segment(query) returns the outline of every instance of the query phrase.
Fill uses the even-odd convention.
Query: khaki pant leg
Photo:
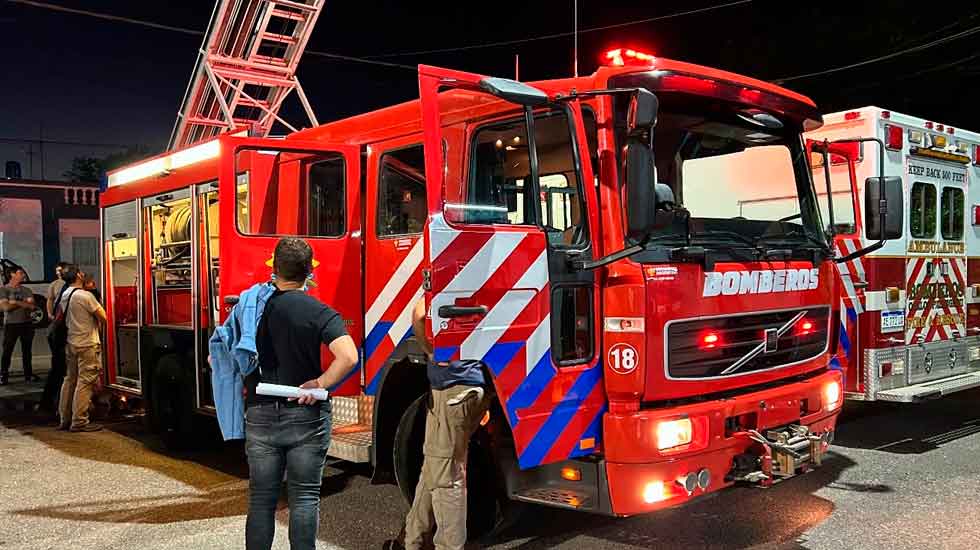
[[[432,482],[432,505],[437,527],[434,542],[438,550],[455,550],[462,549],[466,541],[467,498],[466,493],[466,468],[469,442],[481,419],[489,406],[489,396],[472,394],[459,403],[448,404],[452,400],[473,389],[466,386],[454,386],[443,390],[434,390],[432,410],[438,421],[438,430],[428,431],[426,440],[427,454],[423,468],[423,476]]]
[[[69,427],[72,421],[73,401],[79,373],[78,364],[78,355],[75,349],[70,345],[66,345],[66,375],[62,384],[59,402],[60,427],[65,428]]]
[[[94,388],[100,374],[101,362],[100,346],[96,345],[78,349],[78,382],[76,386],[72,407],[73,409],[72,428],[77,429],[83,427],[89,423],[89,415]]]
[[[426,485],[426,479],[424,475],[420,475],[411,509],[406,519],[405,538],[404,543],[406,550],[420,550],[424,543],[426,535],[432,533],[435,527],[435,519],[432,506],[432,495],[431,488]]]
[[[466,521],[467,515],[467,503],[465,469],[465,456],[462,462],[452,458],[442,458],[426,457],[427,473],[436,484],[431,493],[432,508],[437,527],[433,540],[436,550],[463,550],[467,538]]]

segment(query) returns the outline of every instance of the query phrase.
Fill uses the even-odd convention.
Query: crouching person
[[[257,394],[256,389],[260,382],[309,388],[330,388],[340,383],[358,362],[358,353],[340,315],[334,310],[304,292],[312,267],[313,254],[310,245],[301,239],[285,237],[277,243],[273,258],[274,281],[254,286],[243,294],[224,325],[216,330],[209,347],[216,407],[225,439],[241,438],[243,430],[250,473],[249,506],[246,525],[246,550],[266,550],[272,547],[275,528],[275,512],[284,473],[287,480],[289,507],[289,540],[292,550],[314,550],[318,527],[320,486],[331,433],[331,401],[318,401],[310,397],[291,400]],[[321,368],[321,347],[325,343],[335,357],[325,372]]]
[[[431,389],[427,415],[423,450],[424,460],[413,503],[406,519],[405,546],[408,550],[420,550],[427,534],[433,534],[433,541],[437,550],[462,550],[467,539],[466,526],[467,511],[466,470],[469,441],[489,407],[490,397],[485,388],[485,378],[480,361],[455,361],[439,364],[433,360],[432,344],[425,336],[425,322],[426,308],[424,299],[417,302],[413,315],[413,329],[417,339],[429,357],[428,375]]]

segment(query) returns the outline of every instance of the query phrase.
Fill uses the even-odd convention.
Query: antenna
[[[573,46],[574,54],[573,73],[575,78],[579,76],[578,65],[578,0],[573,0],[574,22],[574,48]]]

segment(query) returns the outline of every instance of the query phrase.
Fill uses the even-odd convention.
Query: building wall
[[[56,263],[61,260],[71,261],[76,252],[86,255],[91,263],[91,239],[99,240],[98,185],[93,183],[69,183],[0,179],[0,233],[3,233],[2,256],[24,266],[28,271],[32,281],[49,281],[53,279]],[[97,258],[96,265],[88,267],[97,268],[101,258]],[[101,253],[101,246],[96,246],[96,254]]]

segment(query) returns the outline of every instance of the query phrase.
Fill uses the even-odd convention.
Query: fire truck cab
[[[283,235],[303,236],[314,247],[315,264],[308,292],[339,310],[362,353],[361,365],[333,393],[335,425],[329,455],[373,464],[376,481],[395,481],[410,498],[419,474],[427,383],[425,361],[410,328],[411,306],[425,296],[436,362],[475,359],[485,364],[495,402],[470,447],[470,517],[494,517],[488,502],[526,501],[613,515],[630,515],[678,504],[739,482],[767,485],[817,465],[831,440],[842,397],[841,373],[827,366],[835,346],[837,282],[801,135],[822,121],[812,100],[761,80],[617,49],[592,76],[530,83],[420,66],[420,99],[273,139],[258,139],[236,132],[113,172],[102,200],[106,258],[108,376],[113,388],[145,401],[154,424],[177,439],[193,430],[200,413],[214,414],[205,342],[216,324],[224,321],[241,291],[270,277],[274,244]]]
[[[863,257],[838,263],[841,286],[840,345],[834,361],[845,373],[846,396],[854,400],[916,402],[980,386],[980,264],[969,252],[980,250],[980,189],[969,184],[980,177],[980,134],[872,106],[824,115],[825,126],[806,135],[810,145],[829,141],[834,149],[826,166],[823,155],[814,154],[814,176],[826,220],[828,215],[827,190],[832,198],[835,242],[841,258],[872,242],[864,232],[861,213],[867,208],[866,179],[880,175],[900,178],[905,207],[901,214],[906,220],[904,233]],[[833,143],[858,138],[867,141]]]

